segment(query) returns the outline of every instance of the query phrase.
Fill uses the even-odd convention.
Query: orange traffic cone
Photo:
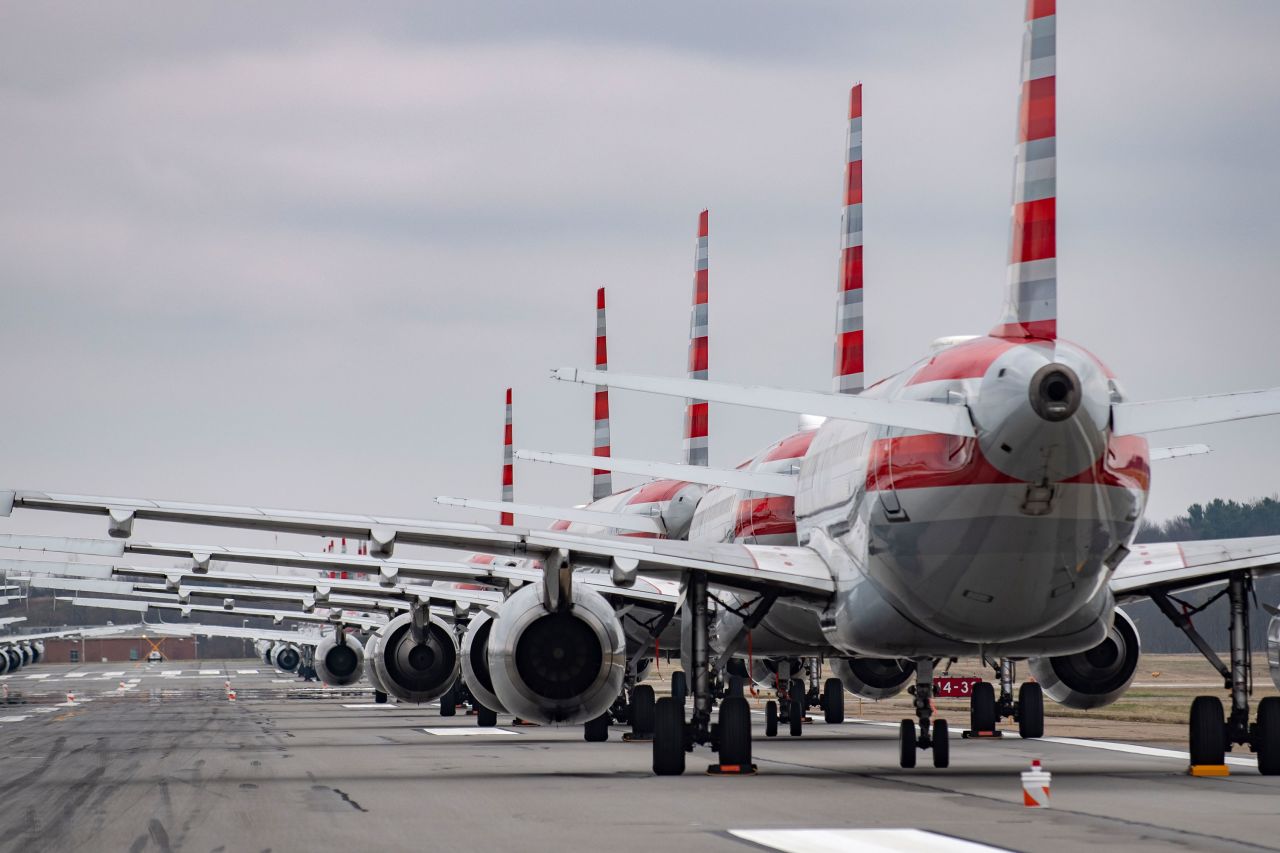
[[[1051,774],[1043,769],[1040,761],[1037,759],[1032,761],[1031,768],[1021,774],[1021,778],[1024,795],[1024,806],[1032,808],[1048,808],[1050,804],[1050,788]]]

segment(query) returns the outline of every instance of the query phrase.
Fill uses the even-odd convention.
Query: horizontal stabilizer
[[[875,399],[861,396],[781,389],[758,386],[742,386],[710,381],[666,378],[560,368],[552,371],[552,378],[563,381],[625,389],[667,396],[702,399],[713,402],[841,419],[972,438],[975,433],[967,406],[924,401]]]
[[[515,457],[523,460],[578,467],[591,468],[703,484],[778,495],[795,496],[797,479],[794,475],[740,470],[626,459],[615,457],[600,457],[554,452],[518,450]]]
[[[1262,390],[1144,402],[1118,403],[1112,405],[1113,428],[1117,435],[1142,434],[1280,414],[1280,387]]]
[[[663,535],[666,531],[658,519],[648,516],[606,512],[575,507],[571,508],[441,496],[436,498],[437,503],[445,506],[513,513],[533,517],[596,525],[614,529]],[[601,457],[583,457],[597,460]]]
[[[1212,449],[1207,444],[1190,444],[1186,445],[1151,448],[1149,455],[1151,461],[1163,460],[1211,453]]]

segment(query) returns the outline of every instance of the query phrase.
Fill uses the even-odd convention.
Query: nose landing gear
[[[916,660],[916,684],[909,689],[914,696],[914,705],[918,723],[908,718],[901,721],[899,729],[900,766],[906,769],[915,768],[918,750],[928,749],[932,751],[933,764],[937,768],[949,767],[949,731],[946,719],[931,720],[933,710],[932,693],[934,660],[925,658]]]

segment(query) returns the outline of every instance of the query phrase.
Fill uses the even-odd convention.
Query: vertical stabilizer
[[[851,90],[849,107],[841,232],[841,252],[839,261],[837,319],[833,379],[833,390],[838,393],[857,394],[864,389],[863,242],[862,137],[862,85],[858,84]]]
[[[502,479],[502,501],[508,503],[513,502],[513,431],[512,408],[512,388],[507,388],[506,392]],[[500,516],[500,525],[510,526],[514,524],[514,515],[504,511]]]
[[[594,402],[594,432],[593,455],[599,457],[609,457],[611,451],[609,403],[608,386],[596,386]],[[605,288],[601,287],[597,293],[597,317],[595,370],[603,372],[607,370],[606,300]],[[597,469],[593,471],[592,500],[599,500],[612,494],[611,472]]]
[[[688,378],[706,380],[708,376],[708,291],[709,276],[708,255],[709,212],[704,209],[699,216],[695,254],[695,269],[691,315],[688,366]],[[704,400],[690,398],[687,402],[684,437],[684,464],[705,466],[709,464],[708,449],[708,403]]]
[[[1020,100],[1017,131],[1008,293],[1002,322],[992,333],[997,336],[1053,340],[1057,337],[1056,257],[1056,0],[1028,0],[1022,55]]]

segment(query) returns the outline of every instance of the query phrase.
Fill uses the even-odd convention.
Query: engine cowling
[[[283,672],[296,672],[300,666],[302,657],[300,648],[290,643],[276,644],[272,652],[272,665]]]
[[[1113,624],[1104,640],[1089,650],[1069,655],[1028,660],[1030,672],[1043,688],[1045,695],[1066,707],[1083,710],[1107,705],[1117,700],[1126,690],[1135,676],[1140,653],[1140,639],[1134,623],[1122,610],[1116,609]]]
[[[376,646],[376,653],[370,654],[378,681],[386,693],[402,701],[421,704],[432,702],[445,694],[459,676],[459,651],[452,627],[433,614],[424,627],[424,643],[415,643],[412,633],[412,614],[404,613],[387,623]]]
[[[853,658],[836,658],[827,660],[834,676],[840,678],[845,690],[864,699],[877,700],[889,698],[901,692],[914,677],[914,665],[908,660],[857,657]]]
[[[273,660],[273,654],[276,645],[274,642],[268,641],[261,646],[260,653],[264,664],[271,665]]]
[[[387,694],[386,688],[378,676],[374,662],[382,637],[382,631],[378,630],[370,636],[365,645],[364,670],[365,677],[377,693]]]
[[[570,605],[559,612],[548,612],[543,605],[543,586],[540,582],[526,585],[510,596],[499,608],[488,642],[488,661],[495,694],[509,713],[537,722],[567,724],[588,722],[606,712],[621,693],[627,663],[625,636],[619,618],[603,596],[580,583],[573,585]]]
[[[31,643],[32,653],[32,663],[38,663],[45,657],[45,645],[42,640],[38,640]]]
[[[19,643],[18,650],[22,658],[22,665],[30,665],[33,661],[33,652],[29,644],[25,643]]]
[[[314,654],[314,666],[317,676],[323,684],[335,686],[346,686],[356,683],[362,675],[365,655],[364,647],[357,638],[339,630],[332,634],[324,637],[316,647]]]
[[[10,669],[10,662],[8,654],[2,649],[0,649],[0,675],[6,674]]]
[[[1267,655],[1270,674],[1274,685],[1280,690],[1280,616],[1273,616],[1268,624],[1267,639]]]
[[[472,696],[484,707],[495,712],[505,712],[506,708],[494,692],[488,659],[488,646],[494,622],[493,618],[487,613],[482,612],[476,616],[472,617],[463,641],[461,663],[463,679]]]
[[[4,651],[8,661],[8,670],[12,672],[20,669],[23,664],[23,660],[19,651],[14,646],[9,646]]]

